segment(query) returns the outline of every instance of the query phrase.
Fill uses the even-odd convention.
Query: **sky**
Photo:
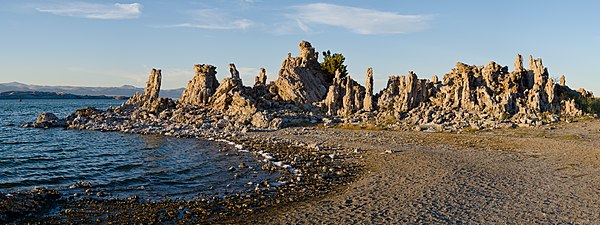
[[[183,88],[194,75],[193,64],[211,64],[216,66],[219,80],[229,76],[227,65],[235,62],[245,85],[252,85],[260,67],[266,68],[268,80],[275,80],[282,63],[288,52],[295,56],[299,54],[298,43],[307,39],[320,52],[328,50],[345,55],[350,76],[364,84],[366,68],[373,66],[376,92],[385,87],[389,75],[405,75],[412,70],[421,78],[442,77],[454,67],[458,61],[473,65],[487,65],[490,60],[511,67],[517,54],[542,58],[552,77],[566,76],[567,84],[574,89],[584,87],[600,96],[600,67],[598,63],[600,48],[600,1],[509,0],[497,1],[464,0],[378,1],[366,0],[344,1],[239,0],[173,1],[51,0],[47,1],[25,0],[0,0],[0,83],[17,82],[42,85],[113,86],[131,85],[143,87],[151,68],[162,68],[162,89]]]

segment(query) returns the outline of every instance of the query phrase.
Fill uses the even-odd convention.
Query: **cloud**
[[[123,4],[119,3],[109,4],[101,4],[78,2],[71,2],[62,4],[49,6],[40,7],[36,8],[37,11],[46,13],[50,13],[55,15],[77,17],[92,19],[111,19],[113,20],[138,18],[141,14],[142,5],[139,3]]]
[[[203,29],[218,30],[226,30],[241,29],[245,29],[253,25],[254,23],[250,20],[245,19],[241,19],[239,20],[235,20],[224,23],[184,23],[171,25],[161,26],[164,27],[172,27],[170,28],[182,27]]]
[[[254,84],[255,78],[255,77],[259,75],[260,71],[259,68],[245,67],[239,67],[241,68],[237,68],[240,74],[241,79],[247,83],[244,85],[248,85],[252,86]]]
[[[241,75],[244,75],[249,76],[253,78],[256,76],[258,76],[260,72],[260,70],[259,68],[247,67],[239,67],[241,68],[237,68]]]
[[[432,16],[422,15],[402,15],[395,12],[388,12],[362,8],[337,5],[325,3],[316,3],[312,4],[297,5],[292,7],[294,12],[286,16],[294,22],[297,27],[306,32],[311,31],[311,25],[326,25],[339,27],[347,29],[355,33],[368,35],[377,34],[396,34],[418,32],[428,28],[428,22]]]
[[[161,26],[157,27],[171,28],[175,28],[179,27],[188,28],[206,29],[213,30],[230,30],[239,29],[243,30],[251,27],[256,24],[251,20],[243,18],[234,18],[226,13],[220,10],[216,9],[203,9],[201,10],[196,10],[191,12],[192,16],[192,22],[169,25]]]

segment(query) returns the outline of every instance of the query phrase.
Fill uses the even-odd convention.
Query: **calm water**
[[[0,192],[10,192],[28,190],[36,186],[58,189],[67,194],[81,192],[84,188],[74,188],[73,184],[80,182],[92,182],[94,192],[101,191],[120,197],[136,194],[146,198],[155,199],[161,196],[178,197],[191,197],[199,193],[214,195],[251,189],[247,183],[251,181],[273,180],[279,175],[266,173],[258,169],[256,173],[246,169],[239,169],[234,172],[226,171],[231,166],[236,166],[242,162],[250,166],[259,167],[256,163],[256,158],[248,153],[241,153],[221,143],[197,139],[182,139],[152,135],[123,134],[114,132],[82,131],[78,130],[20,128],[21,123],[34,121],[39,113],[46,111],[55,113],[59,117],[63,118],[76,109],[91,106],[101,109],[118,105],[123,102],[119,100],[22,100],[0,100]]]

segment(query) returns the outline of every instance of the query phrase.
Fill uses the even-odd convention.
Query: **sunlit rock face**
[[[213,94],[216,90],[219,85],[219,83],[216,78],[216,67],[212,65],[206,64],[198,64],[194,65],[195,75],[192,80],[189,81],[187,86],[178,102],[184,104],[189,104],[195,106],[201,106],[209,104],[209,99]]]
[[[276,86],[277,94],[282,100],[289,101],[296,103],[310,103],[322,101],[327,93],[329,86],[325,80],[325,76],[320,67],[318,60],[318,54],[309,42],[303,41],[299,44],[300,52],[300,56],[293,58],[290,53],[283,62],[274,86]]]

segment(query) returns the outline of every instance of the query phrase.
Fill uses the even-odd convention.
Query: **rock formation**
[[[326,114],[334,116],[340,116],[344,117],[352,114],[362,109],[364,105],[363,100],[365,97],[365,88],[360,85],[349,76],[341,78],[341,74],[337,69],[332,84],[329,88],[326,97],[321,104]]]
[[[344,90],[344,94],[342,100],[342,115],[350,115],[354,110],[354,99],[355,101],[354,95],[354,91],[353,80],[349,77],[351,76],[346,76],[345,79]],[[337,70],[336,73],[338,73]]]
[[[135,95],[128,99],[127,103],[130,104],[137,106],[135,107],[140,107],[144,109],[150,109],[154,102],[158,100],[159,96],[162,75],[160,69],[155,69],[153,68],[150,73],[149,77],[146,83],[146,86],[143,93],[136,93]]]
[[[244,91],[244,87],[242,81],[239,77],[239,73],[236,69],[233,63],[229,65],[231,77],[225,78],[220,84],[214,92],[214,94],[210,97],[209,101],[212,109],[227,111],[233,103],[239,103],[239,101],[235,102],[233,100],[234,97],[239,98]]]
[[[397,112],[406,112],[411,109],[418,106],[422,102],[428,99],[434,92],[432,83],[428,80],[424,80],[418,79],[416,74],[410,70],[408,76],[390,76],[386,88],[379,93],[378,105],[379,111]]]
[[[264,68],[260,68],[260,72],[258,76],[255,79],[255,86],[266,86],[267,77],[266,74],[266,70]]]
[[[587,98],[593,98],[594,96],[593,92],[589,91],[587,91],[583,88],[580,88],[577,90],[577,94],[578,92],[582,97]]]
[[[574,116],[581,115],[581,111],[574,107],[573,101],[560,100],[557,91],[569,91],[557,88],[553,80],[548,78],[548,71],[543,65],[541,59],[534,59],[530,55],[529,70],[525,70],[522,65],[522,58],[519,54],[515,60],[514,72],[508,72],[508,68],[491,62],[486,66],[470,66],[460,62],[451,72],[445,75],[441,85],[431,85],[437,83],[426,80],[419,80],[411,71],[407,77],[390,77],[387,88],[379,94],[378,105],[380,113],[378,118],[382,122],[392,115],[396,120],[403,119],[413,125],[426,124],[439,124],[456,127],[467,127],[479,129],[485,127],[494,126],[493,121],[512,121],[518,124],[533,125],[556,120],[555,117],[549,117],[545,115],[563,115]]]
[[[219,84],[216,78],[216,67],[208,64],[198,64],[194,65],[195,75],[192,80],[189,81],[187,86],[178,102],[181,103],[188,104],[196,106],[201,106],[209,104],[209,99],[213,94],[219,85]]]
[[[366,76],[366,88],[365,97],[363,101],[363,107],[365,111],[372,111],[374,106],[373,101],[373,71],[371,67],[367,69]]]
[[[124,105],[130,107],[137,107],[150,112],[157,113],[165,109],[170,107],[174,107],[174,103],[171,99],[165,98],[159,98],[162,74],[160,69],[155,69],[153,68],[150,73],[149,77],[146,83],[146,87],[143,93],[137,93],[129,99]]]
[[[438,84],[439,82],[439,78],[435,75],[433,75],[432,78],[431,82],[434,84]]]
[[[239,71],[238,71],[233,63],[230,63],[229,66],[230,73],[232,78],[235,79],[240,79]]]
[[[301,104],[317,102],[321,101],[327,93],[329,84],[324,80],[325,74],[321,71],[318,59],[318,54],[309,42],[303,41],[299,44],[300,51],[300,55],[293,59],[290,53],[282,64],[282,68],[279,70],[278,78],[275,82],[276,91],[278,96],[283,100]]]
[[[264,104],[267,98],[271,97],[266,95],[269,93],[266,80],[267,80],[266,71],[264,68],[260,68],[259,73],[259,75],[255,77],[255,82],[253,88],[252,87],[253,90],[251,94],[255,99],[260,100],[262,104]]]
[[[342,83],[341,76],[340,72],[336,70],[332,85],[328,87],[328,91],[326,97],[324,101],[324,109],[327,115],[333,115],[337,116],[338,115],[338,111],[342,106],[342,101],[341,99],[343,95],[341,95]]]
[[[514,62],[514,70],[509,72],[508,67],[491,62],[484,66],[477,66],[460,63],[441,79],[433,75],[431,80],[419,79],[413,71],[404,76],[390,76],[386,88],[373,96],[373,68],[367,68],[365,88],[349,76],[343,77],[338,70],[329,84],[321,70],[316,51],[308,42],[303,41],[300,45],[299,57],[292,58],[290,53],[284,61],[276,81],[267,83],[266,71],[262,68],[252,87],[245,87],[234,64],[229,64],[230,77],[224,78],[220,84],[216,79],[216,67],[206,64],[194,65],[195,74],[176,105],[171,99],[159,98],[161,71],[152,69],[144,93],[137,94],[121,106],[104,111],[90,108],[80,110],[66,118],[66,127],[78,129],[115,130],[126,132],[150,133],[160,131],[166,133],[188,135],[192,132],[207,134],[223,132],[242,132],[252,129],[276,129],[288,126],[300,126],[322,122],[327,126],[338,123],[369,124],[388,128],[443,131],[457,131],[461,129],[488,129],[521,126],[536,126],[583,115],[582,111],[577,104],[584,98],[592,98],[593,94],[582,89],[575,91],[566,86],[564,75],[557,85],[549,76],[548,69],[544,67],[541,60],[530,57],[528,69],[523,68],[523,57],[518,54]],[[51,115],[42,114],[38,122],[28,126],[51,127],[62,123]]]

